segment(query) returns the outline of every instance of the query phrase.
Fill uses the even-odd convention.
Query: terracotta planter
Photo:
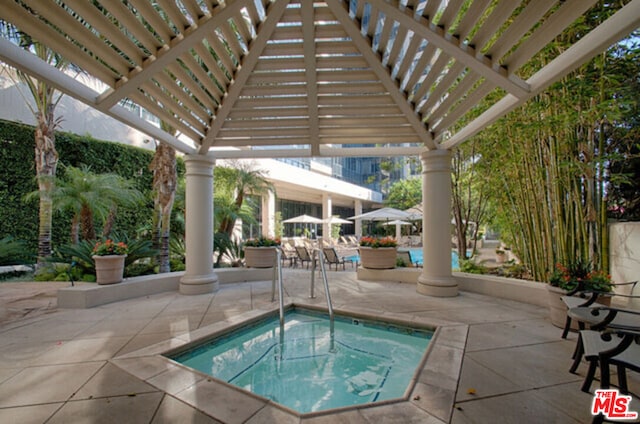
[[[363,268],[374,269],[391,269],[396,267],[397,249],[394,247],[384,247],[378,248],[364,247],[360,247],[359,250],[360,261]]]
[[[567,315],[567,305],[560,299],[568,293],[564,290],[547,284],[547,289],[548,297],[547,297],[549,308],[551,321],[553,325],[560,328],[564,328]],[[606,305],[610,305],[611,300],[611,296],[600,296],[596,302]],[[578,326],[574,319],[572,323],[571,329],[576,331],[578,330]]]
[[[96,282],[101,285],[112,284],[120,282],[123,280],[123,275],[126,255],[107,255],[105,256],[92,256],[95,262],[96,276]]]
[[[256,268],[273,268],[276,260],[276,247],[250,247],[246,246],[248,247],[244,247],[244,251],[245,263],[247,267]]]

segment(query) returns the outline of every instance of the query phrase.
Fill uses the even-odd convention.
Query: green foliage
[[[387,198],[385,200],[385,205],[391,207],[402,210],[405,210],[422,203],[422,182],[420,178],[410,178],[408,179],[400,180],[391,185]]]
[[[18,240],[23,240],[29,252],[36,252],[38,240],[38,202],[25,203],[23,199],[25,194],[37,190],[35,179],[34,146],[34,127],[5,121],[0,121],[0,201],[0,237],[11,236]],[[56,146],[62,165],[79,167],[83,165],[89,166],[94,173],[114,173],[128,179],[132,179],[134,188],[144,194],[144,204],[140,206],[119,207],[114,226],[114,231],[135,235],[139,227],[151,219],[153,207],[151,195],[152,175],[148,168],[154,152],[117,143],[97,140],[90,137],[61,132],[56,132]],[[54,214],[52,239],[53,247],[69,243],[72,213],[59,212]],[[184,175],[184,163],[179,159],[178,164],[179,175]],[[64,175],[64,166],[59,169],[60,176]],[[181,227],[177,222],[175,229],[179,231]]]
[[[460,272],[464,273],[479,274],[488,274],[488,269],[484,265],[476,263],[474,259],[459,259]]]
[[[0,266],[31,263],[35,260],[23,241],[17,240],[10,236],[0,239]]]

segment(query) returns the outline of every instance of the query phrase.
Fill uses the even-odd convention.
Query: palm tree
[[[52,193],[55,187],[55,179],[58,160],[58,154],[55,147],[55,130],[61,119],[55,117],[54,111],[63,95],[46,83],[35,79],[20,70],[16,70],[17,76],[27,87],[36,105],[32,105],[24,98],[36,121],[35,138],[35,159],[39,198],[39,227],[37,267],[41,266],[46,258],[51,256],[52,213]],[[69,67],[69,63],[50,49],[4,21],[0,21],[0,31],[23,48],[32,52],[42,60],[58,69],[63,70]]]
[[[96,239],[95,218],[101,219],[104,223],[115,216],[117,205],[133,206],[143,201],[143,195],[135,189],[130,181],[113,173],[101,174],[95,174],[87,167],[76,168],[72,166],[66,166],[64,178],[59,179],[52,196],[56,209],[69,211],[73,213],[71,233],[71,243],[78,243],[82,233],[82,240],[92,240]]]
[[[159,267],[159,273],[163,273],[170,272],[170,253],[169,249],[170,233],[170,220],[176,192],[177,182],[176,159],[176,152],[174,148],[164,143],[158,143],[150,167],[153,173],[154,206],[153,223],[153,242],[154,246],[159,252],[157,260]],[[175,136],[176,130],[162,120],[161,122],[161,128],[171,134]]]
[[[245,198],[249,195],[263,195],[274,191],[274,187],[267,179],[263,171],[252,169],[251,165],[245,162],[239,162],[231,169],[229,177],[230,188],[234,193],[235,199],[231,208],[229,208],[229,212],[221,221],[218,232],[226,233],[229,236],[231,236],[237,219],[242,209]]]

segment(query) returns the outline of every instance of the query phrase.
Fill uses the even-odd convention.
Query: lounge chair
[[[593,325],[590,330],[582,330],[579,334],[577,349],[579,354],[575,356],[570,372],[574,373],[579,365],[583,354],[585,359],[590,363],[581,391],[588,392],[594,379],[596,370],[599,364],[601,371],[601,388],[609,388],[610,382],[610,366],[614,364],[617,368],[619,389],[624,393],[628,393],[626,374],[627,368],[640,373],[640,346],[637,341],[640,336],[640,311],[606,307],[580,307],[595,317],[599,318],[599,322]]]
[[[298,258],[295,248],[288,243],[282,243],[280,249],[282,254],[281,257],[282,264],[283,266],[288,260],[290,268],[294,266]]]
[[[607,305],[597,302],[599,296],[616,296],[629,298],[629,302],[632,303],[634,298],[640,299],[640,296],[633,295],[638,281],[622,283],[614,284],[614,287],[631,286],[631,295],[627,295],[612,293],[605,293],[590,291],[581,291],[579,287],[561,297],[562,302],[567,306],[567,315],[562,335],[565,340],[571,328],[572,322],[576,318],[579,330],[584,330],[586,325],[590,325],[600,320],[589,314],[576,315],[575,310],[573,314],[569,313],[573,308],[582,307],[602,307]]]
[[[307,263],[307,268],[308,270],[310,264],[315,263],[316,259],[316,258],[312,256],[307,248],[303,246],[296,246],[295,249],[299,260],[301,264],[301,266],[304,266],[305,262]]]
[[[344,271],[346,268],[346,262],[344,257],[339,257],[334,247],[323,247],[323,253],[330,269],[332,264],[335,265],[336,272],[338,269],[338,265],[342,265]]]

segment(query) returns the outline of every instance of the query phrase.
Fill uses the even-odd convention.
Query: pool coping
[[[215,419],[227,423],[238,423],[251,422],[252,417],[264,414],[302,422],[306,419],[322,416],[335,416],[360,411],[375,410],[376,416],[412,417],[417,414],[421,417],[433,417],[442,422],[449,422],[452,414],[461,371],[469,325],[441,320],[435,320],[404,314],[376,312],[346,307],[334,310],[336,314],[345,314],[356,318],[380,321],[435,330],[433,337],[403,397],[377,402],[303,414],[178,363],[164,356],[182,350],[238,328],[250,321],[258,320],[278,312],[278,306],[255,310],[185,333],[136,351],[113,358],[109,361],[126,372]],[[286,308],[298,307],[326,312],[326,308],[300,302],[287,303]]]

